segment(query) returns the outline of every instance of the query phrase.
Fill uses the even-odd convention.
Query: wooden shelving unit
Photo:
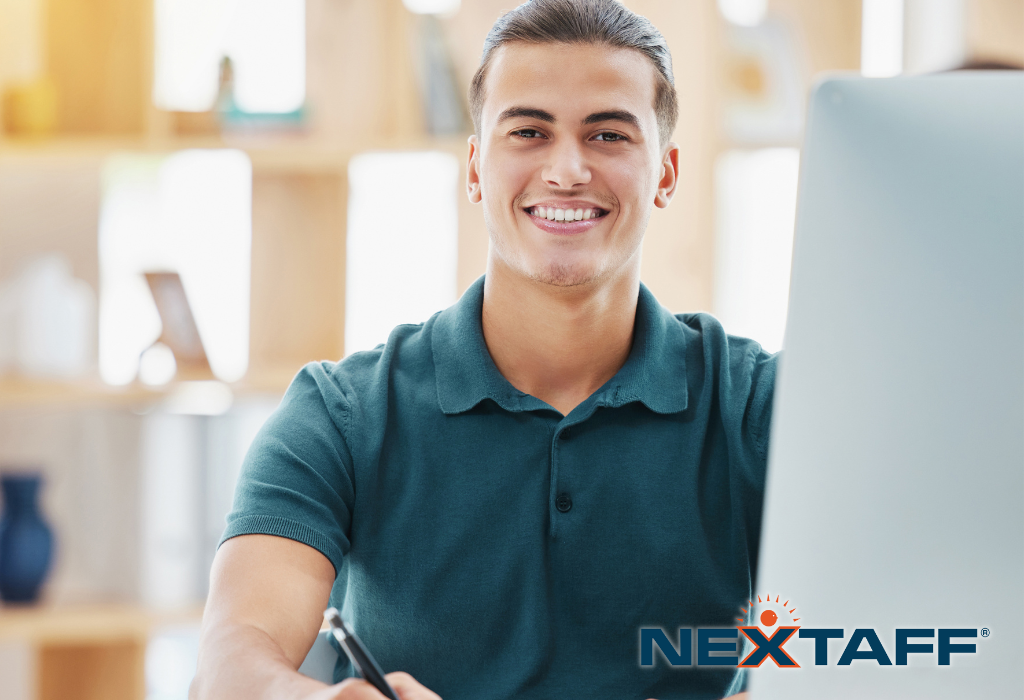
[[[297,369],[310,360],[338,359],[343,355],[345,242],[348,160],[356,153],[371,150],[442,150],[461,157],[464,143],[461,139],[379,139],[366,142],[359,149],[317,148],[305,145],[242,147],[253,163],[253,210],[250,345],[250,370],[244,383],[282,392]],[[80,228],[36,231],[27,240],[0,220],[0,249],[16,250],[24,256],[52,252],[55,247],[71,259],[75,276],[86,280],[98,291],[97,217],[100,207],[100,177],[105,157],[118,152],[170,153],[187,148],[240,147],[230,140],[87,138],[68,137],[39,142],[7,140],[0,148],[0,184],[5,170],[58,174],[30,206],[44,210],[51,206],[78,207]],[[486,246],[480,212],[466,202],[460,202],[464,241],[460,245],[460,291],[481,273]],[[0,406],[32,396],[61,399],[57,384],[0,379]],[[77,382],[66,385],[67,399],[133,400],[134,393],[105,388],[89,382]],[[73,173],[74,194],[62,193],[62,172]],[[93,185],[89,195],[81,194],[83,179]],[[0,277],[11,272],[0,259]]]
[[[253,220],[249,373],[242,384],[280,392],[305,361],[341,358],[344,346],[345,238],[349,160],[354,154],[371,150],[445,150],[464,160],[465,137],[437,139],[424,134],[413,66],[406,48],[410,18],[400,0],[351,3],[343,9],[314,0],[307,4],[307,101],[311,122],[288,133],[222,132],[196,133],[181,129],[182,119],[152,105],[153,29],[152,0],[38,0],[43,6],[42,69],[58,90],[56,131],[44,137],[0,133],[0,252],[0,279],[10,276],[19,261],[35,255],[59,251],[71,260],[74,275],[98,290],[97,234],[103,164],[110,155],[123,152],[165,154],[192,148],[235,148],[245,151],[253,165]],[[41,383],[0,378],[0,406],[37,402],[131,402],[148,398],[148,389],[113,390],[93,382]],[[486,242],[480,210],[461,203],[460,291],[483,271]],[[340,61],[338,74],[326,75],[323,66]],[[357,104],[345,104],[338,98],[358,94]],[[39,182],[33,191],[23,183]]]

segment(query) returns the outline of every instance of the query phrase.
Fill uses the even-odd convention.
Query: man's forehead
[[[650,60],[640,52],[632,49],[593,44],[536,43],[512,42],[495,50],[488,68],[483,109],[486,119],[494,119],[511,107],[523,104],[543,104],[547,107],[574,107],[573,112],[595,107],[602,110],[627,108],[643,120],[655,121],[654,102],[656,83],[656,70]]]

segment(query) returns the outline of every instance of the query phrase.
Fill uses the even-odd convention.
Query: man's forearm
[[[325,688],[324,684],[297,674],[280,646],[265,632],[249,625],[225,624],[206,630],[201,638],[199,661],[196,675],[190,687],[189,700],[232,700],[236,698],[247,700],[298,700]]]

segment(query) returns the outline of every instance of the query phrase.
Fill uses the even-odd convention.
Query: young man
[[[304,367],[249,452],[223,542],[214,564],[193,698],[380,698],[365,682],[349,680],[329,688],[295,673],[313,641],[328,602],[341,609],[385,669],[409,672],[389,676],[403,700],[517,698],[720,698],[741,685],[734,668],[640,666],[639,628],[728,627],[753,591],[775,361],[754,342],[726,336],[714,318],[700,314],[672,316],[639,281],[641,242],[652,206],[667,207],[676,188],[678,149],[669,139],[677,112],[668,49],[655,28],[613,0],[534,0],[503,16],[490,32],[470,99],[477,133],[470,139],[468,195],[483,206],[491,243],[487,272],[455,305],[418,326],[401,326],[376,350]],[[348,664],[338,664],[337,679],[353,674]]]

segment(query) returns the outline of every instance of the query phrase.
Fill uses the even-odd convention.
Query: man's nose
[[[542,173],[542,177],[549,186],[559,189],[571,189],[589,184],[592,176],[585,154],[579,144],[569,140],[563,140],[550,150],[550,157]]]

